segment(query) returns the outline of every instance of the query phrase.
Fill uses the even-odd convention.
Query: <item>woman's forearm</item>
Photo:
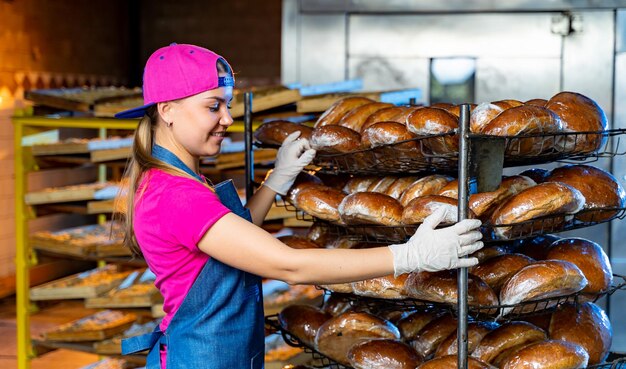
[[[274,201],[276,194],[274,191],[265,186],[261,186],[254,194],[248,202],[246,206],[250,210],[251,214],[253,223],[258,226],[261,226]]]

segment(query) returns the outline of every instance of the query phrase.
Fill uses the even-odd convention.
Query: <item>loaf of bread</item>
[[[440,134],[451,132],[458,128],[458,122],[457,117],[443,109],[429,107],[414,111],[407,119],[406,126],[409,131],[418,136],[424,136]],[[423,144],[425,149],[430,153],[437,155],[452,154],[458,152],[458,135],[452,135],[436,138],[428,139]]]
[[[470,355],[476,348],[485,335],[497,328],[499,325],[494,322],[470,322],[467,326],[467,350]],[[450,355],[456,355],[458,350],[458,330],[456,330],[442,341],[435,352],[434,357],[440,357]]]
[[[547,338],[546,332],[530,323],[518,321],[504,323],[499,327],[485,335],[476,348],[470,355],[484,362],[493,364],[502,360],[514,349],[534,342],[543,341]]]
[[[348,195],[345,197],[338,207],[341,220],[347,224],[373,224],[391,226],[402,225],[402,206],[397,200],[385,194],[372,192],[362,192]]]
[[[288,246],[294,249],[305,249],[320,248],[320,246],[312,241],[304,237],[291,235],[287,235],[289,236],[284,236],[277,238],[282,242]]]
[[[589,357],[583,348],[578,345],[564,341],[554,340],[547,340],[549,341],[537,342],[524,347],[512,354],[504,360],[500,366],[503,369],[536,368],[573,369],[586,368]]]
[[[608,355],[612,342],[612,327],[608,317],[602,309],[593,303],[586,302],[578,305],[568,304],[560,306],[552,315],[550,323],[549,334],[551,339],[561,340],[577,344],[584,348],[589,356],[589,365],[595,365],[604,362]]]
[[[460,117],[460,115],[461,105],[451,105],[453,106],[445,107],[444,110],[445,110],[452,114],[456,117]],[[476,104],[475,104],[469,104],[470,106],[470,115],[473,111],[477,106]]]
[[[383,108],[373,113],[366,119],[361,128],[361,133],[363,133],[366,129],[374,124],[381,122],[389,121],[393,121],[393,118],[404,112],[410,108],[398,106],[389,107]]]
[[[448,356],[442,356],[426,362],[419,367],[419,369],[446,369],[457,368],[458,359],[456,355],[450,355]],[[493,366],[488,364],[471,357],[468,357],[468,369],[497,369]]]
[[[522,105],[510,108],[504,111],[484,126],[481,132],[486,135],[503,136],[513,136],[533,134],[549,134],[563,132],[563,125],[560,118],[553,112],[548,109],[532,105]],[[543,137],[532,138],[522,138],[511,142],[506,149],[507,155],[517,155],[530,156],[537,155],[551,148],[546,146],[554,141]]]
[[[315,129],[311,135],[310,144],[312,148],[321,152],[332,153],[343,153],[355,151],[361,148],[361,137],[359,133],[349,128],[336,125],[327,125]]]
[[[315,124],[315,128],[327,125],[337,125],[342,117],[353,109],[366,104],[373,103],[374,101],[370,99],[363,97],[347,97],[337,101],[322,114],[319,118]]]
[[[587,165],[568,165],[553,170],[546,180],[549,181],[565,183],[579,190],[585,198],[584,210],[588,210],[602,208],[623,208],[626,203],[626,193],[621,185],[613,175],[599,168]],[[579,219],[586,222],[595,222],[604,221],[610,219],[618,212],[614,210],[612,211],[596,211],[589,213],[584,212],[576,216]]]
[[[489,103],[481,103],[473,110],[470,116],[470,131],[474,133],[480,133],[485,126],[490,122],[497,116],[505,110],[500,106]]]
[[[482,263],[486,261],[501,255],[504,255],[508,253],[508,249],[502,246],[498,245],[488,246],[484,247],[477,251],[471,254],[469,257],[473,257],[477,258],[479,263]]]
[[[389,187],[385,193],[386,194],[394,198],[399,200],[401,196],[409,186],[410,186],[418,180],[418,177],[408,176],[410,177],[403,177],[397,178],[397,180],[393,182],[393,184]]]
[[[546,332],[548,332],[551,318],[552,314],[552,311],[548,309],[536,314],[535,313],[519,317],[518,319],[532,324],[542,329]]]
[[[548,176],[550,175],[550,171],[540,168],[532,168],[519,173],[520,176],[525,176],[530,178],[538,184],[546,181]]]
[[[591,132],[608,130],[608,122],[605,114],[601,107],[593,100],[583,95],[572,92],[560,92],[554,96],[547,102],[546,107],[558,115],[561,119],[563,123],[563,127],[566,132]],[[575,135],[573,136],[568,136],[558,145],[557,150],[562,150],[566,152],[592,152],[601,148],[606,141],[606,136],[600,135]]]
[[[423,357],[427,359],[433,355],[439,344],[453,332],[457,329],[457,319],[453,316],[449,314],[445,314],[439,317],[438,317],[431,321],[422,329],[414,340],[410,341],[410,345]]]
[[[533,262],[534,260],[522,254],[507,254],[495,257],[476,266],[470,269],[470,273],[477,276],[490,286],[496,293],[498,293],[505,281],[522,268]]]
[[[295,304],[285,307],[278,315],[279,323],[283,329],[293,334],[304,343],[310,347],[314,347],[315,339],[318,329],[327,321],[332,318],[332,315],[323,311],[316,307],[308,305],[301,305]]]
[[[397,180],[397,176],[384,176],[375,181],[364,191],[362,192],[373,192],[382,193],[384,194],[393,183]]]
[[[548,100],[547,100],[539,98],[535,99],[532,99],[524,102],[525,105],[533,105],[543,107],[547,104]]]
[[[429,323],[445,313],[443,310],[431,309],[432,310],[416,311],[411,313],[398,321],[397,326],[404,341],[411,341],[417,338],[421,330]]]
[[[346,235],[340,236],[335,238],[325,245],[325,248],[332,249],[350,249],[363,241],[357,236]]]
[[[611,285],[613,278],[611,265],[608,257],[600,245],[592,241],[580,238],[564,238],[553,243],[548,252],[546,258],[551,259],[567,261],[576,265],[582,272],[588,282],[587,286],[582,291],[583,293],[596,294],[606,291]]]
[[[404,153],[418,155],[418,144],[415,140],[397,144],[398,142],[403,141],[410,140],[416,137],[415,135],[408,131],[405,125],[400,123],[389,121],[382,121],[374,124],[363,130],[361,139],[363,147],[379,147],[379,146],[395,144],[393,147],[385,148],[390,150],[392,149]]]
[[[397,340],[400,338],[399,331],[394,325],[375,316],[367,313],[348,312],[330,319],[319,328],[315,340],[316,346],[319,351],[340,363],[345,365],[349,363],[347,358],[348,352],[352,346],[365,340],[379,338]]]
[[[309,229],[306,236],[307,238],[321,247],[326,247],[330,242],[337,237],[332,233],[328,227],[315,223]]]
[[[407,107],[401,112],[396,115],[390,119],[388,120],[393,121],[406,125],[407,120],[410,115],[415,111],[424,107],[420,106],[410,106],[412,107]]]
[[[286,194],[285,199],[295,206],[297,207],[296,198],[298,193],[303,189],[312,185],[323,185],[322,180],[316,176],[315,176],[303,171],[297,175],[296,179],[294,183],[291,187]]]
[[[505,99],[503,100],[493,101],[492,104],[502,107],[503,109],[507,109],[520,106],[524,104],[520,101],[513,99]]]
[[[321,219],[335,222],[340,220],[340,217],[338,209],[339,205],[346,195],[339,190],[321,185],[314,185],[303,189],[296,195],[296,201],[298,208],[313,216]]]
[[[395,278],[393,274],[391,275],[359,281],[352,284],[354,294],[363,296],[386,299],[402,299],[407,297],[407,294],[405,290],[405,284],[408,274],[403,274]]]
[[[513,196],[499,206],[492,214],[491,223],[495,225],[505,225],[525,222],[541,216],[545,216],[577,213],[583,208],[585,200],[581,192],[568,185],[557,182],[546,182],[526,189]],[[564,218],[559,216],[555,218],[549,218],[513,227],[496,227],[494,230],[497,236],[505,238],[514,237],[518,234],[526,234],[531,230],[536,230],[550,231],[560,226]]]
[[[334,293],[336,294],[331,294],[324,301],[321,310],[333,316],[337,316],[342,314],[352,309],[351,299],[347,295]]]
[[[322,288],[336,293],[347,294],[352,294],[353,292],[352,283],[337,283],[335,284],[325,284],[319,286]]]
[[[378,111],[384,108],[392,107],[394,105],[386,103],[375,102],[363,105],[362,105],[353,109],[343,116],[339,121],[338,125],[348,128],[360,133],[363,125],[369,116]]]
[[[403,210],[402,217],[402,223],[409,225],[414,224],[422,223],[425,218],[441,207],[445,208],[447,212],[441,224],[452,224],[458,222],[458,204],[457,200],[443,196],[433,195],[428,195],[412,199]],[[468,218],[477,218],[470,209],[468,216]]]
[[[453,178],[448,176],[436,174],[437,175],[430,175],[417,180],[407,187],[400,197],[401,204],[406,207],[410,201],[418,197],[437,194],[447,183],[453,180]]]
[[[363,177],[354,177],[348,180],[348,181],[343,188],[343,192],[350,194],[358,192],[366,192],[372,183],[379,181],[381,177],[369,176],[365,176]]]
[[[457,274],[455,270],[447,270],[438,272],[418,272],[410,273],[405,285],[408,295],[414,298],[422,300],[440,303],[457,304],[458,296]],[[473,306],[477,305],[484,306],[492,306],[498,304],[498,298],[494,291],[483,281],[479,278],[473,275],[469,275],[468,280],[468,305]]]
[[[582,290],[587,284],[586,278],[577,266],[570,262],[558,260],[546,260],[534,262],[521,269],[506,281],[500,291],[500,303],[503,305],[513,305],[525,301],[539,300],[552,297],[568,295]],[[504,308],[501,314],[506,315],[511,312],[514,308]],[[525,308],[520,310],[525,313]]]
[[[386,339],[375,339],[362,342],[352,346],[348,353],[348,359],[351,366],[355,369],[414,369],[421,364],[422,359],[416,351],[406,344],[399,341]]]
[[[282,120],[277,120],[262,124],[254,133],[255,140],[264,144],[281,146],[285,138],[295,131],[300,131],[300,137],[303,138],[310,139],[313,129],[307,126],[300,124]]]
[[[516,250],[517,253],[523,254],[533,259],[538,260],[543,260],[547,259],[547,255],[550,247],[554,242],[560,239],[560,237],[553,235],[548,234],[546,235],[536,236],[536,237],[520,240],[518,246]]]

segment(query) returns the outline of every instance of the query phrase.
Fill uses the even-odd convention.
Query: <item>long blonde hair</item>
[[[138,189],[145,173],[151,169],[158,169],[172,175],[198,180],[184,171],[157,159],[152,156],[152,149],[154,142],[155,131],[160,118],[156,104],[146,110],[146,114],[140,121],[134,135],[134,139],[132,149],[132,154],[124,174],[124,180],[127,184],[127,193],[117,197],[116,201],[119,203],[114,207],[119,210],[114,214],[114,220],[122,222],[125,233],[124,245],[130,248],[133,254],[140,257],[143,255],[136,238],[133,225],[136,196],[141,196],[141,193],[137,194]],[[232,75],[232,71],[228,65],[223,59],[219,59],[217,65],[218,73]],[[203,182],[203,184],[212,190],[211,186]]]

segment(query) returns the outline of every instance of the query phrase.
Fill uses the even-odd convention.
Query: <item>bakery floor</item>
[[[83,301],[68,301],[50,305],[31,315],[31,333],[34,337],[61,324],[71,321],[86,315],[91,311],[95,312],[95,310],[85,309]],[[0,368],[7,369],[17,369],[17,359],[15,297],[10,298],[0,299],[0,337],[2,337],[0,347]],[[78,369],[102,359],[98,355],[68,350],[53,350],[32,360],[31,369]]]

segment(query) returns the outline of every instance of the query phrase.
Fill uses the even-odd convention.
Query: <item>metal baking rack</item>
[[[591,295],[579,292],[566,295],[521,302],[517,304],[479,305],[469,305],[469,311],[474,319],[497,321],[509,321],[535,315],[539,315],[553,310],[557,307],[566,303],[578,304],[584,302],[595,302],[604,297],[609,296],[620,290],[626,290],[626,276],[614,274],[614,283],[607,290],[597,294]],[[375,314],[390,311],[411,311],[435,308],[448,311],[458,317],[458,309],[456,304],[444,303],[411,298],[399,299],[387,299],[361,296],[353,294],[345,294],[340,295],[348,300],[355,309],[367,311]],[[322,287],[318,287],[330,295],[336,293]],[[506,314],[502,313],[506,310]]]
[[[292,333],[282,328],[278,320],[278,315],[271,315],[266,317],[265,318],[265,322],[272,332],[280,332],[285,342],[292,347],[302,348],[304,352],[310,354],[314,361],[308,365],[318,368],[345,369],[351,369],[352,367],[343,365],[328,357],[303,342]]]
[[[458,167],[459,153],[454,150],[445,154],[433,154],[431,147],[447,145],[445,140],[459,134],[455,131],[441,134],[419,137],[386,145],[344,153],[330,153],[318,152],[314,163],[321,167],[321,172],[337,174],[354,174],[367,175],[384,173],[395,174],[455,173]],[[504,167],[511,167],[542,164],[552,162],[578,163],[587,161],[591,162],[603,158],[626,154],[622,136],[626,134],[626,129],[615,129],[603,131],[575,132],[566,132],[546,134],[532,134],[513,136],[490,136],[475,134],[469,134],[472,139],[487,139],[493,141],[503,141],[504,149]],[[586,141],[600,141],[599,147],[595,150],[587,147]],[[405,147],[411,143],[416,146],[409,151]]]
[[[508,224],[492,224],[488,222],[483,223],[482,231],[483,235],[483,241],[490,243],[525,239],[549,233],[558,233],[588,227],[618,219],[624,219],[626,215],[626,208],[620,207],[605,207],[607,208],[586,209],[574,214],[556,214],[538,217],[526,221]],[[298,220],[313,221],[326,228],[331,235],[348,237],[365,242],[387,244],[397,242],[406,242],[416,231],[420,224],[412,225],[390,226],[365,224],[355,225],[340,224],[318,219],[298,209],[287,201],[276,201],[277,206],[282,206],[296,214]]]

